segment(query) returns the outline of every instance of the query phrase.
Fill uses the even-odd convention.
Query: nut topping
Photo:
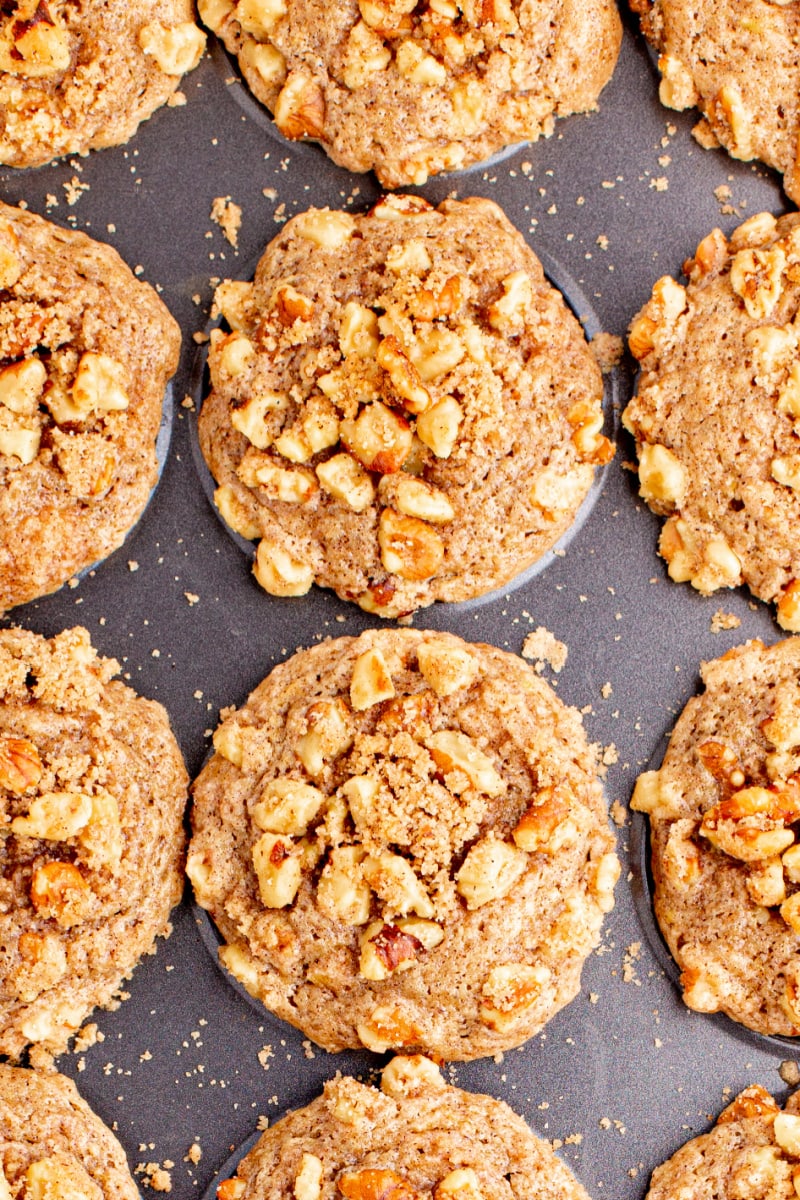
[[[17,795],[22,795],[27,789],[36,785],[41,778],[43,766],[35,745],[27,739],[4,735],[0,739],[0,786]]]
[[[337,1182],[338,1190],[346,1200],[422,1200],[422,1196],[401,1176],[392,1170],[364,1169],[356,1172],[342,1173]]]
[[[307,138],[319,139],[323,137],[325,128],[325,103],[322,90],[317,82],[311,77],[299,72],[290,72],[275,102],[274,111],[275,123],[283,134],[292,141]]]
[[[381,512],[378,533],[382,564],[388,572],[410,581],[423,581],[434,575],[444,561],[445,549],[442,539],[427,523],[415,517],[408,516],[387,507]]]

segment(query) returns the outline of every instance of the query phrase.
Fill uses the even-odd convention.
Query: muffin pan
[[[415,627],[443,629],[520,653],[525,637],[542,625],[569,648],[563,670],[542,669],[564,701],[582,708],[588,736],[600,745],[624,871],[600,946],[584,968],[581,994],[522,1049],[449,1069],[447,1074],[466,1089],[497,1094],[554,1144],[594,1199],[640,1200],[652,1170],[749,1083],[760,1083],[783,1101],[794,1044],[741,1035],[731,1023],[687,1011],[641,916],[642,853],[634,841],[627,805],[637,773],[646,768],[699,679],[699,664],[752,636],[771,643],[782,636],[768,609],[740,589],[706,598],[669,580],[656,548],[660,523],[637,496],[633,443],[614,421],[618,451],[583,522],[546,566],[513,588],[466,606],[435,605],[414,617]],[[285,218],[311,206],[367,208],[381,193],[373,176],[350,176],[312,148],[285,143],[249,100],[238,101],[234,71],[214,47],[182,85],[187,104],[159,110],[127,145],[33,170],[0,172],[3,198],[112,244],[141,276],[157,287],[185,334],[182,363],[174,382],[175,417],[170,450],[158,490],[124,546],[72,587],[4,618],[49,636],[72,624],[86,625],[99,652],[119,658],[136,691],[166,705],[192,777],[200,770],[221,707],[240,704],[275,662],[325,637],[356,633],[377,621],[319,589],[292,601],[266,596],[251,576],[248,558],[226,533],[211,507],[193,461],[198,348],[206,334],[214,279],[242,277]],[[498,162],[430,180],[420,192],[435,204],[448,195],[483,195],[500,203],[590,328],[622,336],[658,276],[675,273],[715,224],[726,232],[760,209],[779,214],[788,207],[776,173],[699,148],[690,135],[697,114],[663,110],[657,101],[658,73],[632,15],[624,12],[625,36],[617,69],[594,114],[560,120],[551,139],[517,149]],[[123,1143],[145,1194],[155,1167],[168,1170],[174,1200],[213,1194],[214,1175],[264,1118],[308,1102],[336,1070],[369,1077],[382,1061],[370,1053],[328,1055],[239,996],[208,953],[188,888],[170,939],[134,971],[121,1007],[94,1015],[102,1040],[57,1061]],[[209,216],[219,196],[242,207],[235,248]],[[626,356],[609,397],[612,408],[622,408],[633,383],[633,363]]]

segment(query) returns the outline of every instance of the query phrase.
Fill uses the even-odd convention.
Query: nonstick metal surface
[[[604,473],[600,494],[564,551],[521,585],[479,603],[422,610],[413,622],[520,652],[526,634],[543,625],[568,646],[567,665],[550,679],[563,700],[584,709],[587,734],[604,748],[607,796],[618,816],[623,873],[599,949],[585,965],[581,994],[526,1046],[503,1057],[447,1068],[448,1078],[507,1100],[541,1136],[552,1140],[594,1199],[643,1197],[652,1168],[709,1122],[736,1091],[756,1081],[783,1097],[781,1063],[794,1057],[792,1044],[764,1039],[685,1009],[641,911],[642,864],[625,811],[637,772],[646,766],[698,682],[700,663],[753,636],[770,643],[781,636],[769,609],[741,590],[707,598],[669,580],[656,550],[659,523],[637,497],[633,445],[617,425],[618,456]],[[298,600],[278,600],[263,593],[251,576],[249,559],[213,513],[193,458],[191,398],[198,371],[196,332],[206,329],[215,278],[244,276],[284,219],[312,205],[361,209],[380,195],[374,177],[348,175],[315,147],[287,144],[237,82],[232,64],[217,47],[183,83],[186,106],[158,110],[129,144],[42,168],[1,172],[2,198],[113,244],[160,292],[184,331],[184,356],[174,384],[175,419],[168,459],[157,492],[124,547],[77,583],[4,618],[47,635],[81,622],[101,652],[119,658],[133,687],[166,705],[192,775],[205,759],[220,707],[239,704],[277,661],[323,637],[357,633],[377,621],[319,589]],[[776,174],[700,148],[689,133],[697,115],[672,113],[659,106],[657,70],[631,16],[627,14],[621,61],[594,114],[560,120],[553,137],[466,172],[432,179],[421,191],[431,201],[479,194],[497,200],[556,278],[562,273],[585,295],[602,330],[622,335],[659,275],[674,272],[715,224],[727,232],[754,212],[787,208]],[[119,1135],[133,1167],[155,1163],[169,1170],[174,1200],[203,1195],[230,1154],[251,1135],[258,1121],[310,1101],[337,1070],[369,1077],[382,1061],[368,1052],[329,1056],[240,996],[212,959],[187,892],[171,937],[136,969],[120,1008],[95,1015],[104,1040],[57,1063]],[[242,206],[237,250],[209,218],[214,198],[222,196]],[[740,627],[713,633],[712,618],[719,609],[739,617]],[[624,367],[615,402],[623,405],[633,380]],[[199,1162],[186,1158],[193,1143],[201,1148]]]

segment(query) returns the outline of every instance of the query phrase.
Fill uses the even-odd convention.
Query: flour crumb
[[[603,373],[607,373],[614,369],[620,362],[623,356],[625,347],[622,337],[605,332],[599,332],[593,336],[590,342],[590,348],[598,365]]]
[[[560,672],[566,663],[568,654],[568,647],[543,626],[539,627],[525,638],[522,649],[522,656],[534,662],[536,672],[541,674],[548,664],[556,674]]]
[[[712,633],[717,633],[728,630],[739,628],[741,624],[741,620],[733,613],[727,613],[720,609],[713,614],[711,619],[710,628]]]
[[[230,196],[223,197],[219,196],[213,200],[210,216],[211,220],[219,225],[226,239],[234,249],[238,246],[238,236],[241,225],[242,215],[242,208],[234,203]]]

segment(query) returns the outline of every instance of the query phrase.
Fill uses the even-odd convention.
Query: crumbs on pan
[[[722,631],[734,629],[740,627],[741,621],[735,614],[727,613],[719,608],[712,616],[710,624],[710,629],[712,633],[718,633]]]
[[[162,1165],[156,1162],[140,1163],[134,1168],[134,1173],[142,1176],[144,1184],[156,1192],[170,1192],[172,1188],[170,1169],[175,1166],[172,1160],[166,1159]]]
[[[589,346],[601,371],[605,374],[617,367],[623,356],[625,347],[623,337],[605,332],[599,332],[592,337]]]
[[[536,630],[527,635],[523,643],[521,654],[526,659],[533,661],[535,670],[540,675],[547,665],[556,673],[560,673],[565,664],[568,656],[568,647],[543,626],[539,626]]]
[[[226,239],[234,249],[238,246],[238,236],[241,225],[242,215],[242,208],[233,202],[230,196],[214,198],[209,218],[220,227]]]

